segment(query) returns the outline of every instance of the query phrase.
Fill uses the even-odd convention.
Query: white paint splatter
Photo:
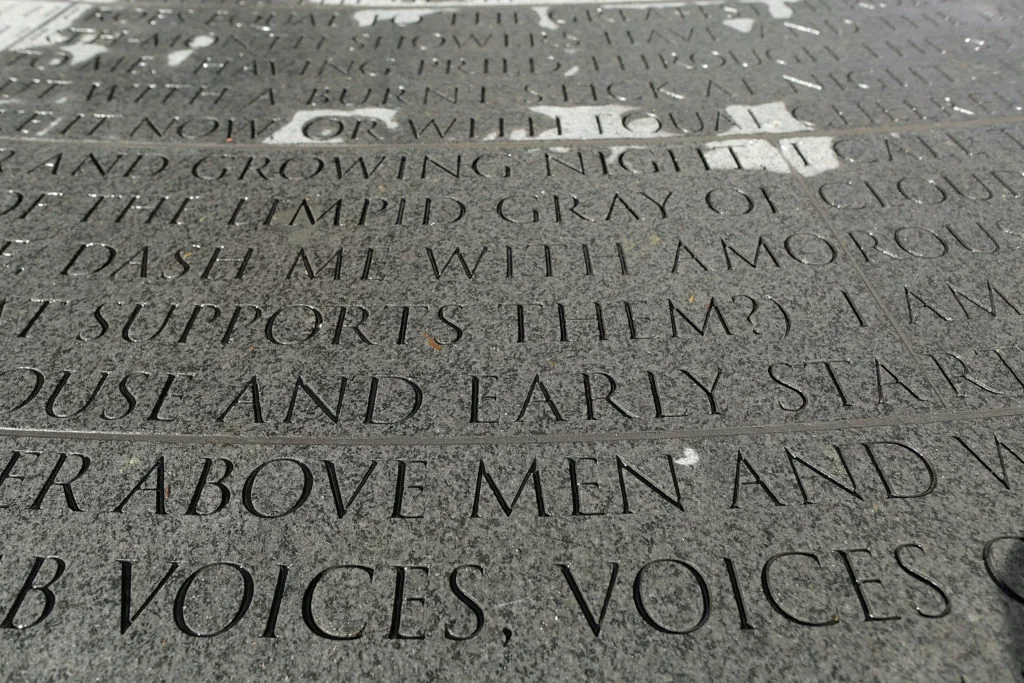
[[[374,9],[356,11],[351,15],[359,27],[368,27],[377,22],[391,21],[398,26],[406,26],[417,23],[424,17],[442,11],[437,9]]]
[[[199,35],[188,41],[188,48],[173,51],[168,54],[167,59],[169,67],[176,67],[182,64],[193,54],[196,49],[200,49],[208,47],[212,45],[216,42],[216,37],[212,35]]]
[[[551,30],[555,30],[559,29],[559,25],[552,20],[549,13],[549,8],[545,6],[536,6],[531,8],[537,15],[538,19],[538,25],[542,28]]]
[[[633,117],[626,116],[634,111],[634,107],[622,105],[586,105],[582,106],[535,106],[530,108],[531,111],[553,120],[552,127],[537,132],[531,137],[525,128],[510,130],[504,138],[512,140],[537,139],[585,140],[608,138],[630,138],[643,139],[672,136],[670,132],[661,130],[662,124],[658,119],[641,115]],[[498,135],[496,131],[483,139],[488,140],[497,139]]]
[[[5,50],[12,47],[40,26],[69,7],[69,3],[62,3],[40,2],[33,0],[31,1],[8,1],[0,2],[0,50]]]
[[[727,27],[732,28],[743,33],[748,33],[752,30],[756,20],[749,18],[731,18],[723,21],[723,24]]]
[[[785,138],[779,140],[781,154],[800,175],[807,177],[817,175],[825,171],[838,169],[840,165],[838,157],[835,153],[833,146],[833,138],[829,136],[809,136],[800,138]]]
[[[578,65],[574,65],[564,72],[563,77],[570,77],[574,76],[579,72],[580,68]]]
[[[698,452],[693,447],[684,447],[682,456],[673,459],[677,465],[686,466],[694,466],[698,464],[700,460]]]
[[[675,2],[647,2],[640,0],[635,2],[630,1],[607,4],[600,2],[579,2],[576,0],[560,0],[560,2],[549,4],[600,4],[603,9],[651,9],[692,6],[716,6],[721,4],[722,0],[702,0]]]
[[[775,19],[790,19],[793,15],[793,10],[787,5],[790,3],[795,3],[801,0],[739,0],[745,4],[750,4],[757,3],[766,5],[770,16]]]
[[[789,173],[791,169],[786,160],[770,140],[759,139],[731,139],[719,141],[710,141],[704,144],[704,160],[713,169],[722,170],[735,169],[739,166],[745,169],[760,170],[778,173]]]
[[[268,144],[343,144],[350,136],[344,134],[344,122],[338,122],[337,134],[324,138],[308,138],[305,131],[308,124],[319,119],[342,119],[346,118],[365,119],[382,123],[389,129],[397,129],[398,123],[394,120],[399,110],[384,108],[361,108],[348,110],[305,110],[296,112],[291,120],[262,142]]]
[[[809,136],[796,138],[784,138],[774,142],[768,140],[744,138],[707,142],[704,146],[704,156],[710,168],[722,170],[735,169],[739,166],[748,170],[760,170],[784,174],[794,170],[802,176],[808,177],[839,168],[839,160],[832,147],[833,138],[826,136]]]
[[[167,56],[167,65],[173,68],[178,66],[184,62],[193,52],[193,50],[187,49],[183,49],[170,52]]]
[[[820,35],[821,31],[812,27],[794,23],[795,22],[783,22],[783,25],[788,28],[813,35]]]
[[[663,126],[657,120],[648,118],[638,118],[628,123],[624,120],[635,108],[621,104],[602,104],[578,106],[530,106],[529,111],[554,119],[558,118],[563,133],[559,136],[554,128],[545,132],[550,136],[564,139],[591,140],[603,137],[664,137],[672,134],[658,129]]]
[[[385,6],[390,9],[431,7],[435,9],[471,7],[485,7],[505,5],[522,5],[524,0],[309,0],[308,4],[324,6],[341,6],[356,7],[368,5],[376,7]],[[544,0],[544,6],[563,5],[599,5],[606,9],[638,9],[645,10],[650,8],[721,6],[725,0],[620,0],[610,3],[600,0]],[[736,0],[745,4],[759,3],[766,5],[771,18],[790,18],[794,12],[787,5],[801,0]],[[119,2],[124,0],[92,0],[92,2]]]
[[[389,8],[422,7],[426,6],[442,8],[485,7],[505,5],[522,5],[524,0],[309,0],[306,4],[328,6],[344,6],[355,7],[368,5],[376,7],[385,6]],[[603,0],[544,0],[544,5],[599,5],[606,8],[633,8],[644,9],[652,7],[720,6],[724,0],[622,0],[611,5]],[[122,2],[125,0],[102,0],[112,2]]]
[[[756,105],[729,105],[725,111],[737,124],[719,135],[730,139],[706,142],[703,147],[705,160],[711,168],[720,170],[751,169],[785,174],[794,171],[804,176],[811,176],[839,168],[839,160],[832,147],[832,137],[818,136],[783,138],[776,142],[758,138],[738,138],[734,136],[768,133],[786,133],[814,131],[813,124],[795,118],[783,101],[779,101]]]
[[[823,87],[819,84],[792,76],[788,74],[783,74],[782,78],[787,81],[813,90],[821,91]],[[778,60],[779,62],[784,64],[783,60]]]
[[[85,35],[69,36],[65,33],[78,20],[92,10],[92,5],[71,3],[29,0],[0,1],[0,50],[13,49],[24,50],[46,48],[56,48],[71,56],[71,64],[79,64],[107,51],[107,46],[83,42]],[[95,40],[100,38],[100,34],[89,34]]]
[[[745,134],[801,132],[813,130],[813,125],[795,118],[783,100],[756,105],[730,105],[726,107],[726,114],[738,124],[721,135]]]

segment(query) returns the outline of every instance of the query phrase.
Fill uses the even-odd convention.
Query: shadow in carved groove
[[[986,570],[1001,592],[1001,601],[1006,611],[1006,633],[1011,665],[1014,669],[1008,680],[1024,680],[1024,537],[1014,537],[1010,536],[991,541],[985,549]]]

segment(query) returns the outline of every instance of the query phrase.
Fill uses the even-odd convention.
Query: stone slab
[[[1024,289],[1021,284],[1024,115],[1021,108],[1020,2],[788,0],[737,3],[245,2],[88,3],[0,1],[0,516],[0,652],[10,679],[373,677],[392,679],[494,679],[1021,680],[1024,630],[1020,474],[1024,464]]]

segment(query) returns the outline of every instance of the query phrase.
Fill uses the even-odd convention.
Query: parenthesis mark
[[[790,333],[792,329],[792,322],[789,314],[780,302],[769,295],[767,298],[774,303],[783,316],[785,323],[785,330],[783,334],[783,338],[787,337]]]
[[[504,638],[503,642],[503,646],[507,646],[512,636],[512,632],[509,627],[502,628],[502,634]]]

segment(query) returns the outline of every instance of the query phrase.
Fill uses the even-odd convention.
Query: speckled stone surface
[[[1024,213],[1024,100],[1021,2],[792,0],[519,3],[515,1],[75,2],[0,0],[0,658],[4,679],[527,679],[1021,681],[1024,668]]]

